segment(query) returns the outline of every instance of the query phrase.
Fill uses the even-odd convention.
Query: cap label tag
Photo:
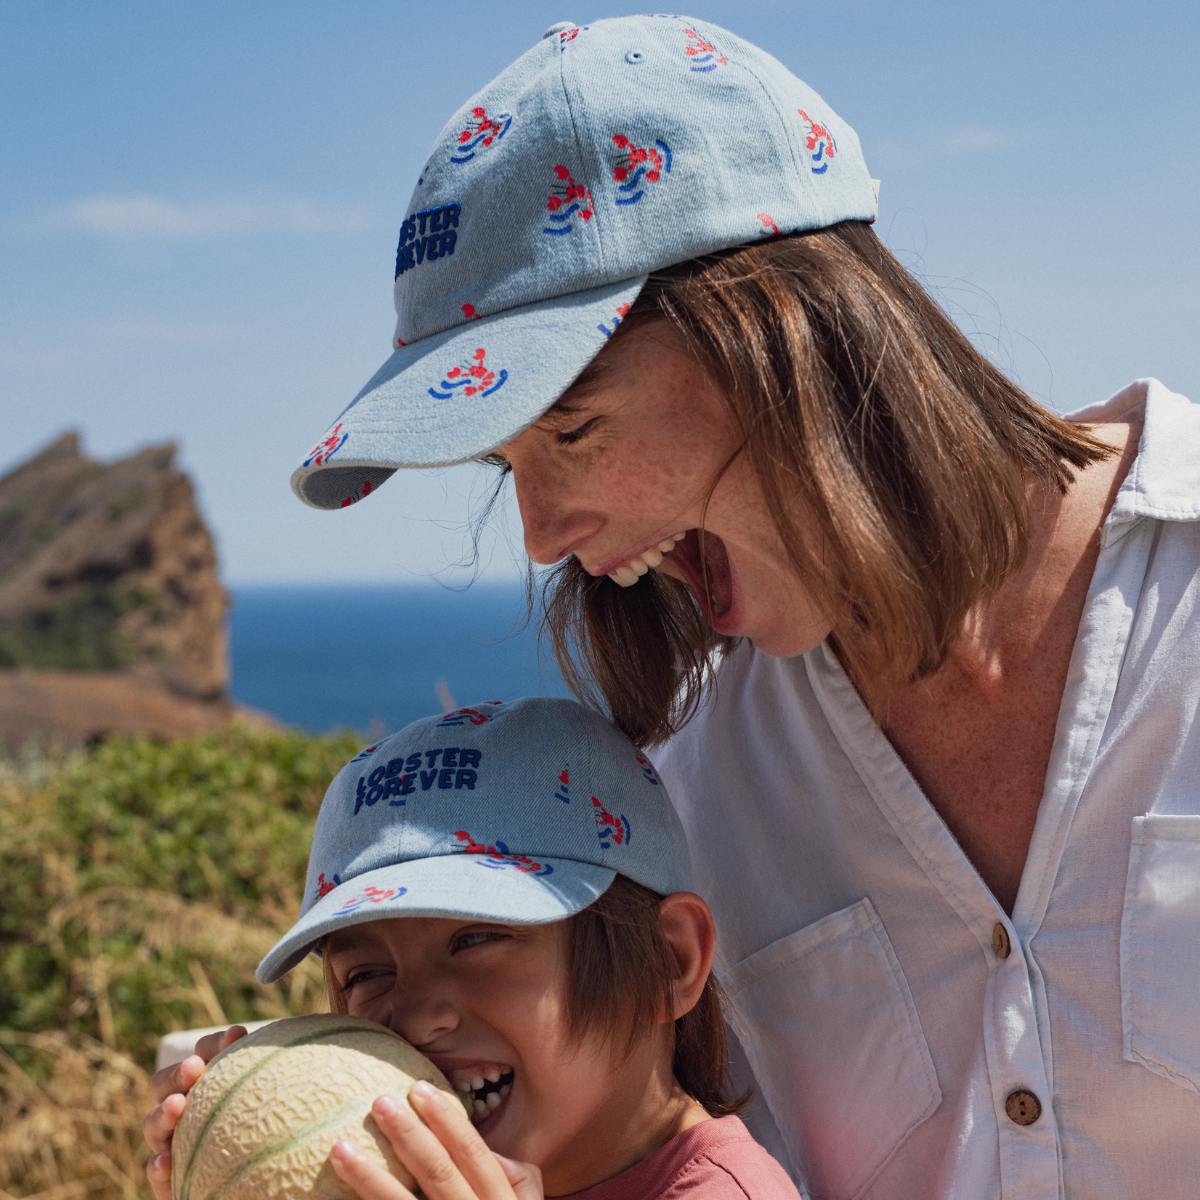
[[[462,206],[455,201],[447,204],[419,211],[409,215],[401,226],[395,265],[395,279],[415,266],[454,254]]]

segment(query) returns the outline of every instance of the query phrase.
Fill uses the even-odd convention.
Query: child
[[[317,821],[300,919],[258,966],[259,981],[274,982],[312,951],[322,956],[331,1007],[386,1024],[422,1050],[472,1102],[475,1126],[430,1088],[407,1104],[377,1100],[372,1115],[430,1200],[581,1195],[593,1200],[688,1196],[796,1200],[797,1194],[781,1167],[746,1132],[725,1089],[725,1052],[719,998],[709,971],[715,946],[711,913],[690,888],[690,866],[682,830],[651,763],[605,720],[570,700],[528,699],[509,704],[494,702],[419,721],[355,756],[330,784]],[[157,1197],[169,1197],[169,1140],[201,1065],[195,1057],[154,1077],[160,1105],[146,1120],[147,1139],[158,1154],[147,1169]],[[410,1197],[396,1180],[338,1143],[331,1156],[335,1171],[366,1200]],[[196,1049],[204,1062],[237,1034],[228,1031]]]

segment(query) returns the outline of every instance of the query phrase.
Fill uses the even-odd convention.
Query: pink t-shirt
[[[784,1170],[751,1135],[736,1115],[705,1120],[675,1136],[655,1152],[614,1177],[562,1200],[675,1200],[686,1196],[688,1200],[800,1200],[800,1195]]]

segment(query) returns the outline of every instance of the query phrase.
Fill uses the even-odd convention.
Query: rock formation
[[[226,617],[229,600],[219,578],[213,540],[197,508],[189,478],[173,466],[174,445],[152,446],[110,465],[83,456],[77,434],[68,432],[0,480],[0,732],[10,744],[19,737],[50,736],[70,740],[124,728],[167,736],[222,724],[231,715]]]

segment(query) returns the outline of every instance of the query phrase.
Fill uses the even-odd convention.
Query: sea
[[[232,589],[230,625],[233,697],[239,702],[313,733],[350,728],[371,739],[426,715],[484,700],[509,700],[528,695],[568,695],[549,650],[539,654],[536,621],[527,623],[524,587],[519,583],[478,582],[461,590],[430,583],[401,586],[369,585],[244,586]]]

